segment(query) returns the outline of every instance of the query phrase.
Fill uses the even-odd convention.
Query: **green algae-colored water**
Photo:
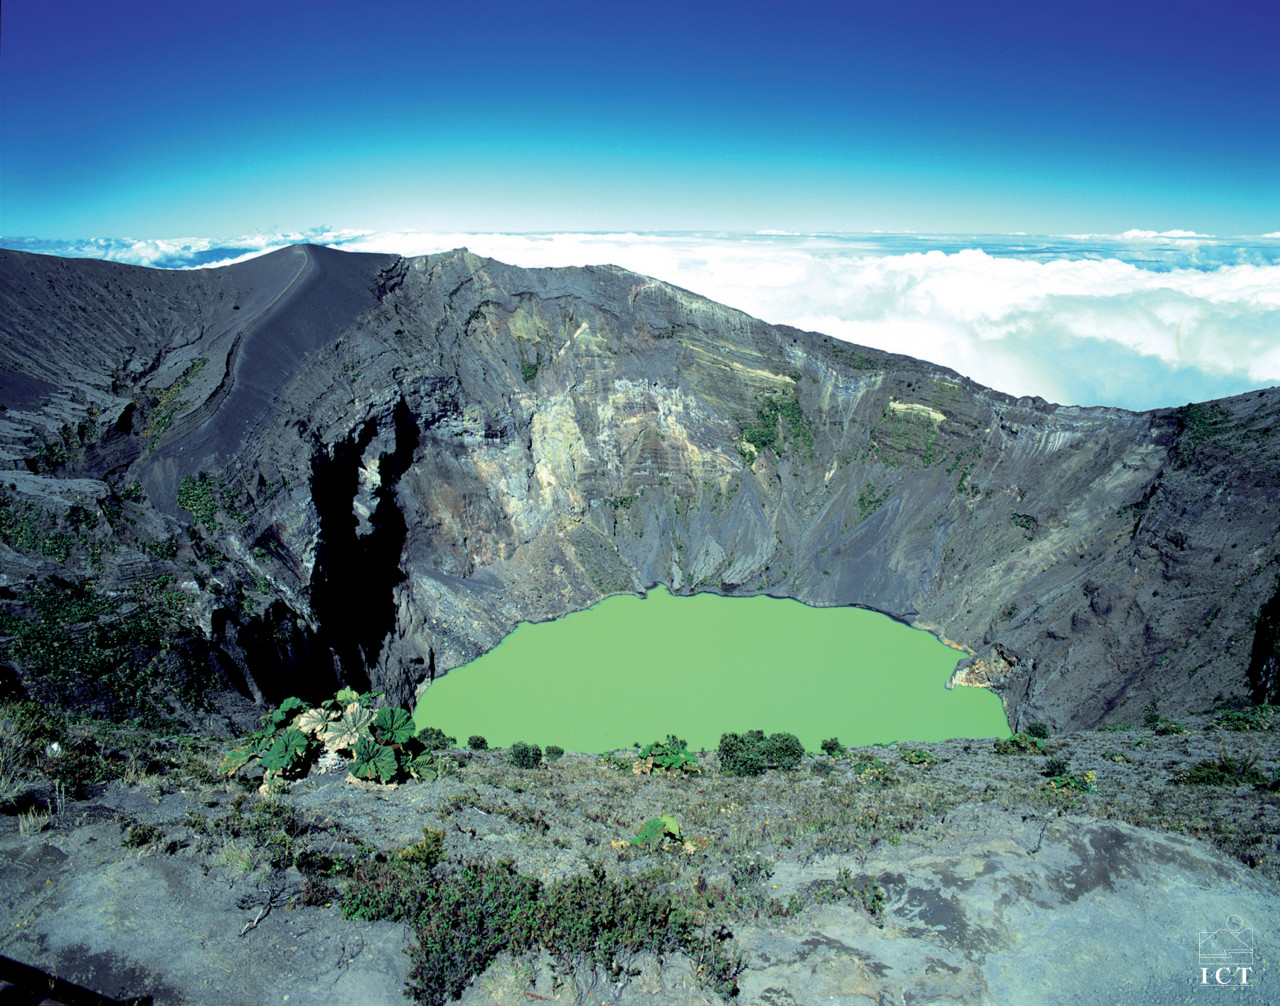
[[[461,740],[480,733],[496,748],[519,740],[577,751],[605,751],[664,738],[671,732],[687,740],[693,749],[715,749],[723,731],[794,732],[809,750],[817,750],[822,740],[836,735],[846,745],[1010,735],[998,697],[984,689],[944,686],[960,655],[930,635],[873,612],[852,608],[812,608],[795,601],[763,597],[726,598],[712,593],[676,598],[659,586],[642,598],[623,594],[549,623],[522,623],[492,651],[438,679],[423,695],[414,716],[419,728],[431,724]]]

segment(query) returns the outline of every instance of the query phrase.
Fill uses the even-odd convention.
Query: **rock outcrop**
[[[295,246],[225,269],[181,272],[0,252],[0,553],[11,686],[58,698],[123,654],[157,680],[226,683],[255,698],[330,693],[338,680],[406,702],[429,681],[494,646],[518,621],[554,618],[610,594],[664,583],[675,593],[775,594],[814,604],[867,606],[929,631],[968,652],[954,680],[999,691],[1013,727],[1036,719],[1062,729],[1203,709],[1225,699],[1276,700],[1280,573],[1276,502],[1280,478],[1280,388],[1145,414],[1008,397],[939,366],[760,321],[677,288],[613,267],[523,270],[460,251],[410,259]],[[82,651],[76,666],[54,675],[48,653],[63,642]],[[43,592],[51,583],[80,602],[58,610]]]

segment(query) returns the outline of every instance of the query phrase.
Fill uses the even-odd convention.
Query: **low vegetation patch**
[[[471,862],[434,872],[419,864],[400,860],[368,866],[358,871],[341,905],[345,915],[352,918],[404,921],[412,934],[409,992],[417,1002],[439,1006],[460,996],[470,982],[503,953],[530,956],[545,948],[560,964],[562,981],[568,982],[584,971],[612,982],[627,973],[638,956],[683,953],[689,957],[701,982],[727,998],[737,994],[737,978],[745,968],[744,956],[720,925],[711,930],[708,900],[696,891],[680,894],[671,891],[660,873],[614,878],[597,862],[588,875],[547,882],[519,873],[511,862]]]
[[[1211,725],[1215,729],[1232,731],[1269,730],[1274,728],[1277,706],[1261,705],[1242,709],[1225,710],[1219,713]]]
[[[994,749],[996,753],[1001,755],[1024,754],[1043,754],[1043,741],[1027,732],[1019,732],[1008,738],[999,738],[994,741]]]
[[[1257,767],[1259,756],[1234,758],[1221,751],[1217,758],[1201,760],[1177,777],[1177,781],[1185,784],[1219,786],[1260,785],[1268,781]]]
[[[785,433],[789,433],[792,439],[810,449],[813,444],[812,420],[805,416],[793,390],[788,395],[771,395],[759,409],[754,420],[744,425],[741,431],[742,439],[759,451],[767,448],[781,454],[783,448]]]
[[[191,597],[176,587],[171,576],[136,581],[125,597],[107,597],[84,583],[47,582],[18,593],[0,612],[0,658],[18,665],[28,695],[45,705],[92,713],[114,721],[137,719],[156,727],[169,720],[163,699],[175,693],[190,702],[199,702],[202,684],[193,677],[175,673],[170,654],[189,627],[186,609]]]
[[[669,735],[665,741],[656,741],[642,747],[632,765],[632,770],[635,774],[692,773],[701,772],[696,759],[688,750],[686,741],[673,735]]]

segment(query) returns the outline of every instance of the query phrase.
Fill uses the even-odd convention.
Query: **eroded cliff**
[[[814,604],[874,607],[967,650],[957,680],[998,689],[1014,726],[1035,719],[1063,729],[1138,718],[1149,703],[1166,713],[1201,710],[1223,700],[1276,698],[1279,568],[1274,501],[1280,481],[1280,389],[1151,413],[1065,407],[1002,395],[941,367],[770,324],[619,268],[522,270],[460,251],[408,260],[296,246],[226,269],[179,273],[0,252],[0,461],[5,467],[0,534],[11,685],[41,695],[127,705],[127,691],[102,680],[125,660],[149,683],[222,681],[258,698],[330,691],[338,679],[408,702],[417,688],[496,644],[520,620],[549,619],[613,593],[664,583],[675,592],[769,593]],[[69,670],[55,656],[76,649]]]

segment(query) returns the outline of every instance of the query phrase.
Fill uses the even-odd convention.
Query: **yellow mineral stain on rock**
[[[946,418],[944,413],[923,404],[899,402],[891,398],[888,404],[889,411],[928,419],[936,425],[941,424]]]

